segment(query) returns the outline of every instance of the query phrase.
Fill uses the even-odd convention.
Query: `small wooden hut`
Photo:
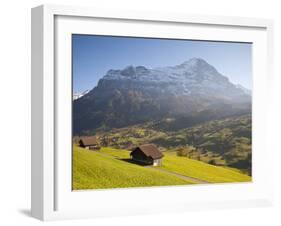
[[[148,165],[158,166],[162,165],[162,159],[164,155],[162,153],[155,145],[151,144],[143,144],[145,145],[141,145],[133,149],[131,153],[130,154],[131,157],[134,161],[139,162],[143,164]]]
[[[86,137],[81,137],[79,141],[79,146],[87,149],[94,150],[99,150],[100,148],[100,146],[98,140],[96,136],[84,136]]]

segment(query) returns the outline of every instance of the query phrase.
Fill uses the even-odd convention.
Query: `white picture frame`
[[[270,92],[273,82],[273,24],[271,20],[247,18],[174,14],[164,13],[105,10],[66,6],[44,5],[32,9],[32,187],[31,213],[33,217],[43,220],[48,220],[141,214],[150,213],[183,211],[199,209],[245,207],[271,205],[273,201],[273,183],[272,178],[267,176],[272,172],[273,154],[266,139],[266,120],[271,114],[271,106],[267,101],[270,97]],[[249,41],[254,43],[253,80],[253,182],[241,184],[225,184],[139,188],[103,190],[94,190],[74,193],[71,189],[71,141],[71,126],[69,122],[71,115],[69,110],[71,103],[71,52],[69,35],[76,32],[81,33],[91,33],[139,36],[187,38],[206,40]],[[190,33],[180,32],[188,28]],[[266,150],[262,154],[260,150]],[[175,32],[171,33],[172,28]]]

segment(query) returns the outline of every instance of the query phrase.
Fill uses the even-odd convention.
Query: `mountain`
[[[74,130],[74,134],[92,133],[98,130],[105,130],[115,128],[119,128],[149,121],[162,121],[170,117],[176,126],[167,129],[181,129],[202,122],[223,117],[248,113],[251,111],[251,96],[242,89],[231,83],[227,77],[222,75],[211,65],[204,60],[199,58],[193,58],[179,65],[150,69],[143,66],[129,66],[121,70],[109,70],[103,78],[99,80],[98,85],[85,95],[74,101],[73,108]]]
[[[250,95],[251,95],[251,90],[248,89],[239,84],[237,84],[236,87],[237,88],[242,90],[245,94]]]
[[[87,94],[90,90],[86,90],[80,93],[74,93],[73,96],[73,100],[76,100],[82,97]]]
[[[245,93],[241,91],[241,87],[238,87],[231,83],[228,78],[222,75],[212,66],[202,59],[198,58],[192,58],[192,59],[174,67],[167,67],[152,69],[148,69],[142,66],[132,67],[134,66],[129,66],[122,70],[109,70],[105,76],[99,81],[99,86],[115,85],[113,82],[122,83],[122,87],[128,86],[124,88],[144,89],[149,90],[154,89],[159,94],[163,93],[166,95],[180,96],[185,95],[185,96],[198,95],[210,95],[219,97],[225,99],[232,99]]]

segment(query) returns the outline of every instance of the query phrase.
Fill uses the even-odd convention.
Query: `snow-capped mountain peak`
[[[250,92],[252,91],[239,84],[234,85],[237,86],[235,87],[243,91],[245,94],[250,95],[251,95],[252,92]]]
[[[193,58],[178,65],[151,69],[143,66],[128,66],[123,69],[115,70],[109,70],[103,78],[99,80],[98,85],[82,98],[74,102],[74,120],[76,132],[104,127],[117,128],[133,124],[141,123],[147,120],[158,120],[163,118],[176,117],[191,117],[193,121],[201,122],[209,118],[223,117],[227,115],[239,114],[249,112],[251,108],[251,97],[244,92],[241,88],[231,83],[227,77],[221,74],[211,65],[202,59],[198,58]],[[186,120],[187,125],[191,120]]]
[[[182,63],[182,65],[185,65],[191,67],[195,67],[199,65],[199,64],[204,65],[208,65],[208,63],[204,60],[201,58],[193,58],[189,59],[189,60]]]
[[[82,97],[87,94],[90,90],[86,90],[80,93],[73,93],[73,100],[76,100]]]
[[[242,89],[237,87],[229,81],[227,77],[221,74],[211,65],[201,58],[191,58],[191,59],[175,66],[162,67],[150,69],[143,66],[138,66],[136,67],[131,65],[119,70],[109,70],[105,76],[100,80],[99,85],[113,81],[123,83],[130,83],[130,88],[139,87],[137,88],[143,87],[143,89],[151,88],[154,87],[155,91],[161,88],[164,93],[178,96],[185,95],[192,95],[196,94],[205,95],[216,95],[228,97],[229,96],[237,96],[246,94]],[[165,87],[165,90],[162,88]]]

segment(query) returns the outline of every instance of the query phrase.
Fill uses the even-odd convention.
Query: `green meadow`
[[[239,172],[235,169],[233,169],[217,166],[212,165],[199,161],[187,158],[188,157],[181,157],[177,156],[175,152],[166,152],[163,160],[163,164],[161,168],[178,173],[182,175],[188,176],[206,181],[212,183],[236,182],[247,182],[251,181],[251,177],[245,174]]]
[[[116,149],[108,147],[104,147],[97,151],[91,151],[75,146],[74,145],[73,156],[73,190],[88,189],[123,188],[132,187],[166,186],[171,185],[183,185],[194,184],[194,181],[177,176],[180,175],[197,179],[210,183],[241,182],[247,182],[251,181],[251,177],[236,170],[212,165],[185,157],[176,156],[176,152],[164,152],[163,164],[159,167],[160,171],[152,167],[144,167],[136,164],[129,161],[130,157],[130,152],[123,149]],[[174,173],[178,175],[171,174],[170,172]]]
[[[74,146],[73,157],[73,190],[88,189],[120,188],[135,187],[160,186],[192,184],[192,182],[161,172],[157,171],[153,169],[147,168],[121,160],[115,158],[115,157],[101,153],[98,151],[91,151]]]

